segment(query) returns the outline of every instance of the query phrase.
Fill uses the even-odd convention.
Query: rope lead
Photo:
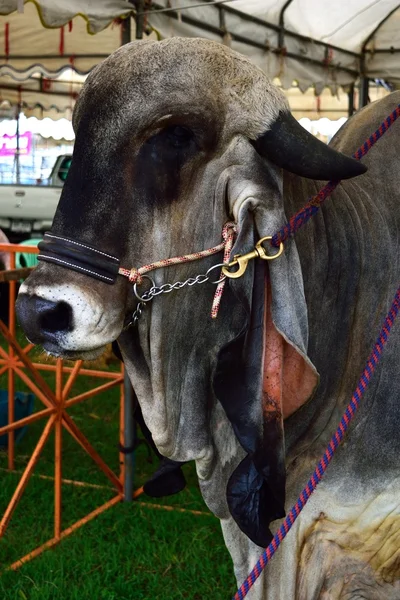
[[[400,287],[399,287],[374,347],[367,360],[366,365],[350,402],[325,452],[307,484],[268,547],[263,552],[255,566],[235,594],[232,600],[243,600],[288,533],[313,492],[322,478],[331,460],[359,406],[360,401],[369,384],[371,378],[380,359],[384,347],[388,340],[390,331],[400,308]],[[310,199],[305,206],[284,225],[271,240],[271,244],[277,247],[291,236],[317,212],[325,199],[331,194],[340,182],[331,181],[322,188],[318,194]],[[400,104],[379,127],[353,155],[356,160],[360,160],[397,119],[400,115]]]

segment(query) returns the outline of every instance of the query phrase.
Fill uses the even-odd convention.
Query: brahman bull
[[[120,48],[90,73],[73,114],[76,139],[73,160],[50,234],[41,247],[41,263],[21,288],[17,313],[28,338],[58,357],[91,358],[100,353],[106,344],[117,338],[146,422],[162,455],[177,461],[195,460],[202,494],[211,511],[219,517],[239,584],[246,577],[277,525],[307,481],[346,407],[400,280],[400,189],[397,163],[400,152],[399,126],[396,122],[364,159],[368,168],[349,157],[400,101],[397,93],[365,109],[346,124],[329,148],[308,134],[290,114],[286,100],[261,71],[242,56],[215,42],[175,38],[159,42],[137,41]],[[269,600],[400,599],[400,491],[399,328],[397,324],[346,441],[340,446],[324,478],[270,565],[249,594],[249,598]],[[344,180],[316,216],[286,245],[280,258],[269,262],[252,260],[242,278],[228,280],[217,319],[209,317],[215,287],[208,283],[156,296],[143,312],[136,328],[122,329],[138,302],[128,281],[114,271],[211,248],[220,242],[223,224],[234,220],[238,230],[231,256],[250,251],[259,238],[273,234],[322,186],[314,180]],[[199,275],[223,259],[213,257],[156,270],[151,274],[157,286]]]

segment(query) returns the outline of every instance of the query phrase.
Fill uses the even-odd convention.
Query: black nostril
[[[18,318],[23,329],[26,335],[31,342],[38,344],[43,344],[46,340],[50,341],[55,339],[55,334],[68,332],[73,330],[73,311],[71,306],[67,303],[63,301],[54,302],[34,295],[19,294],[16,305]]]
[[[43,332],[56,333],[54,332],[72,331],[72,309],[70,305],[65,302],[61,302],[53,303],[48,301],[44,301],[45,304],[40,311],[39,316],[39,326]]]

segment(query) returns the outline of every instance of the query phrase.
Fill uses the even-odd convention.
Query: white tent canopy
[[[23,12],[16,12],[18,0],[0,0],[0,14],[4,15],[0,22],[0,74],[8,74],[17,80],[25,80],[34,72],[53,78],[67,68],[71,68],[82,74],[87,74],[93,67],[121,45],[121,30],[122,18],[129,16],[134,8],[127,0],[100,0],[95,2],[91,0],[38,0],[34,3],[29,1],[23,5]]]
[[[132,11],[133,5],[126,0],[17,0],[1,0],[0,7],[0,14],[7,15],[17,12],[23,14],[31,2],[35,4],[40,15],[41,20],[44,27],[53,28],[59,28],[66,24],[79,14],[86,20],[88,33],[98,33],[107,27],[112,21],[118,17],[127,17]]]
[[[400,64],[397,58],[400,47],[400,5],[393,0],[277,0],[153,0],[146,0],[141,16],[144,21],[145,37],[196,36],[217,40],[246,55],[273,79],[277,77],[286,90],[296,81],[301,92],[313,87],[318,95],[327,85],[334,93],[340,87],[346,88],[362,75],[371,78],[382,78],[395,83],[400,80]],[[36,116],[69,116],[82,81],[92,67],[121,45],[122,20],[134,15],[134,4],[126,0],[48,0],[0,0],[0,87],[0,110],[8,104],[19,104]],[[323,110],[338,111],[338,104],[322,97]],[[308,112],[318,108],[312,94],[306,102]],[[301,102],[296,96],[296,106],[301,111]],[[136,35],[132,19],[132,38]],[[343,106],[343,91],[339,102]]]
[[[150,31],[152,27],[162,38],[176,35],[205,37],[220,41],[247,55],[273,78],[278,76],[286,88],[295,80],[302,90],[314,85],[318,93],[325,87],[347,86],[355,81],[361,73],[367,77],[400,81],[400,62],[397,58],[400,50],[400,4],[394,0],[229,0],[154,0],[140,3],[145,7],[145,30]],[[121,42],[119,22],[134,12],[134,3],[125,0],[37,0],[23,4],[24,0],[0,0],[0,14],[7,15],[0,30],[0,73],[11,72],[15,78],[25,77],[31,66],[46,75],[58,73],[64,68],[71,67],[81,73],[86,73],[98,62],[119,46]]]
[[[8,107],[18,105],[27,116],[34,116],[40,118],[46,116],[56,120],[62,118],[71,119],[73,107],[87,75],[80,75],[72,69],[66,69],[54,79],[45,77],[40,73],[35,73],[25,81],[19,82],[9,75],[0,75],[0,111],[6,111]]]
[[[149,17],[150,22],[165,38],[174,35],[199,36],[222,41],[240,52],[247,55],[272,77],[279,77],[285,88],[290,87],[295,79],[303,90],[312,85],[319,91],[324,87],[346,86],[356,81],[360,74],[370,78],[382,78],[400,81],[400,64],[397,57],[400,47],[400,4],[395,0],[235,0],[229,2],[206,2],[204,6],[197,0],[174,0],[170,2],[153,2]],[[165,11],[167,4],[175,7],[174,11]]]
[[[77,95],[88,72],[99,62],[105,58],[122,44],[122,26],[124,19],[130,17],[133,7],[127,0],[71,0],[67,2],[59,0],[41,0],[23,3],[13,0],[0,0],[0,14],[5,15],[0,18],[0,116],[10,117],[12,113],[9,107],[19,105],[27,115],[31,115],[41,118],[45,116],[57,119],[64,117],[70,119]],[[20,11],[16,10],[20,4]]]

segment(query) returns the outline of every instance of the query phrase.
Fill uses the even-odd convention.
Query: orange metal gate
[[[25,468],[13,495],[0,522],[0,537],[4,536],[6,529],[31,476],[40,455],[53,429],[55,433],[54,514],[54,537],[19,559],[8,567],[15,569],[57,543],[76,529],[123,499],[131,500],[141,494],[141,489],[134,493],[128,492],[130,498],[124,496],[125,466],[126,457],[120,454],[120,471],[118,475],[108,466],[75,423],[68,413],[70,407],[94,395],[118,386],[120,390],[120,443],[125,446],[125,394],[123,365],[119,372],[86,369],[82,367],[82,361],[77,361],[73,367],[66,366],[60,358],[54,365],[34,362],[28,357],[33,344],[21,347],[16,338],[15,304],[16,296],[16,283],[22,276],[26,276],[30,269],[15,269],[15,253],[21,251],[21,246],[13,244],[0,244],[0,251],[11,252],[11,270],[0,272],[0,281],[9,281],[9,293],[10,303],[8,328],[0,319],[0,332],[8,343],[8,351],[0,346],[0,375],[8,372],[8,425],[0,429],[0,436],[6,433],[8,437],[8,471],[15,471],[15,446],[14,433],[16,429],[34,422],[40,419],[44,419],[44,428],[39,440]],[[116,494],[113,498],[66,529],[62,530],[62,483],[85,485],[85,483],[62,479],[62,448],[63,430],[67,431],[94,461],[111,482]],[[15,421],[15,383],[16,377],[21,379],[43,404],[44,408],[25,418]],[[107,382],[78,395],[70,397],[72,387],[77,377],[87,375],[103,379]],[[55,390],[51,389],[39,371],[55,371]],[[23,253],[38,253],[37,247],[23,246]]]

